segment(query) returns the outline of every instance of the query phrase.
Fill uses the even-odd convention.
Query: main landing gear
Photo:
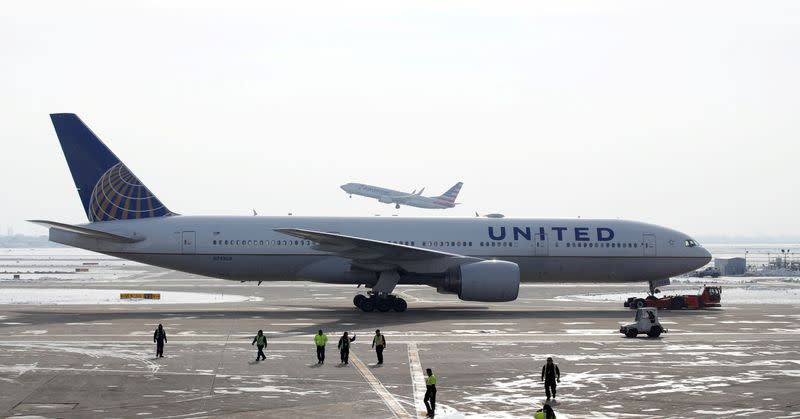
[[[372,291],[368,292],[368,295],[359,294],[354,297],[353,302],[355,306],[366,312],[371,312],[375,310],[382,312],[387,312],[391,310],[398,312],[404,312],[407,308],[407,304],[405,300],[396,296],[391,294],[395,287],[399,281],[400,277],[398,271],[381,271],[378,277],[378,281],[372,286]]]
[[[384,295],[380,296],[373,294],[368,296],[363,294],[359,294],[354,297],[353,302],[355,306],[365,312],[371,312],[376,310],[380,312],[387,312],[391,310],[398,312],[404,312],[407,308],[407,304],[404,299],[393,295]]]

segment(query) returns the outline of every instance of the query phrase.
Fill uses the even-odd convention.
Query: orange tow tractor
[[[717,286],[704,286],[699,294],[683,295],[676,295],[657,297],[651,294],[645,298],[631,297],[625,301],[624,306],[633,309],[648,307],[654,307],[660,309],[698,309],[710,307],[721,307],[721,287]]]

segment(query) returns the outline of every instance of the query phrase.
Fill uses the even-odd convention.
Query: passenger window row
[[[251,246],[249,247],[258,246],[311,246],[312,242],[308,240],[213,240],[212,245],[233,246]]]
[[[415,242],[413,241],[391,241],[390,239],[389,243],[402,245],[409,246],[415,246]]]
[[[512,242],[504,242],[493,241],[491,242],[481,242],[478,244],[482,247],[514,247],[514,243]]]
[[[258,246],[310,246],[316,243],[308,240],[213,240],[212,244],[216,246],[247,246],[251,247]],[[617,243],[571,242],[567,242],[564,247],[573,248],[577,247],[590,248],[596,248],[600,247],[609,248],[638,248],[639,243]],[[424,247],[473,247],[472,241],[424,241],[420,243]],[[503,241],[491,241],[489,242],[479,242],[479,246],[484,247],[515,247],[516,243]],[[410,246],[415,246],[415,241],[388,241],[389,243]],[[555,241],[554,246],[559,248],[559,243]]]
[[[578,242],[573,243],[567,242],[565,247],[589,247],[622,248],[637,248],[639,244],[635,243],[598,243],[588,242],[576,243]]]
[[[423,241],[421,246],[428,247],[471,247],[473,242],[464,241]]]

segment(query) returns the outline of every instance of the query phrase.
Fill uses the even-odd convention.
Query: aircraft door
[[[643,247],[643,255],[647,257],[647,256],[654,257],[656,256],[656,238],[654,234],[643,234],[643,239],[642,243]]]
[[[196,253],[195,232],[193,231],[182,231],[182,254],[192,254]]]
[[[534,256],[545,256],[549,255],[548,238],[547,233],[534,233],[535,240],[534,249]]]

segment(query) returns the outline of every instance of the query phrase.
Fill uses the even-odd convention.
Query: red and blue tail
[[[455,205],[455,201],[458,195],[463,184],[463,182],[458,182],[447,191],[443,194],[438,197],[438,198],[451,204]]]

